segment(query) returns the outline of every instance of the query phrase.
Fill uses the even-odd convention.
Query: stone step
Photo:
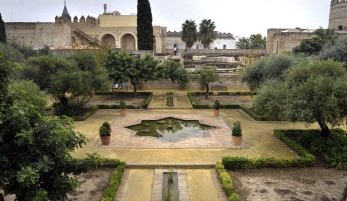
[[[127,163],[126,166],[126,168],[135,169],[208,169],[215,168],[216,163]]]

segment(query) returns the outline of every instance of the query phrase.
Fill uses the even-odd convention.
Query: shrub
[[[119,106],[122,110],[126,109],[127,107],[126,103],[124,101],[120,101]]]
[[[242,132],[241,123],[240,121],[237,121],[233,123],[232,134],[232,136],[242,136]]]
[[[147,109],[152,99],[153,95],[153,94],[151,91],[147,99],[146,100],[144,105],[143,106],[144,109]]]
[[[220,100],[215,100],[213,106],[214,111],[215,110],[219,110],[221,106],[220,102],[218,101]]]
[[[235,201],[240,200],[237,194],[235,194],[235,190],[234,189],[232,180],[230,176],[224,167],[223,164],[219,163],[217,163],[215,167],[218,174],[218,176],[222,184],[222,187],[225,193],[229,198],[229,200],[233,200]]]
[[[102,136],[110,136],[111,134],[111,129],[110,125],[106,120],[99,129],[99,135]]]
[[[119,186],[125,169],[125,163],[123,162],[121,162],[117,168],[117,169],[113,175],[109,186],[105,191],[103,196],[102,201],[113,201]]]

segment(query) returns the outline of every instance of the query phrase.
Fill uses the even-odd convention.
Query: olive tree
[[[199,82],[202,86],[206,87],[205,98],[208,98],[209,92],[209,84],[213,82],[219,81],[219,75],[216,67],[208,66],[204,66],[202,69],[194,71],[193,80]]]

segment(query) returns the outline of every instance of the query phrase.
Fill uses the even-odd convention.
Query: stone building
[[[21,45],[30,46],[36,49],[40,49],[46,45],[53,49],[77,49],[98,48],[103,46],[107,46],[111,48],[116,48],[129,51],[138,50],[137,43],[137,15],[121,15],[118,11],[110,12],[106,12],[107,8],[104,4],[104,12],[96,18],[88,15],[87,17],[82,16],[78,19],[77,15],[72,18],[69,13],[65,3],[64,8],[61,16],[55,18],[55,22],[41,23],[43,22],[31,23],[16,22],[14,23],[5,23],[7,36],[9,42],[15,42]],[[167,32],[167,27],[157,26],[153,26],[153,32],[155,37],[154,52],[157,54],[167,54],[172,52],[174,43],[182,50],[185,48],[185,44],[180,38],[180,32]],[[217,40],[212,43],[210,48],[227,49],[231,49],[235,48],[235,40],[232,34],[218,33]],[[193,48],[203,49],[202,45],[198,43]]]
[[[299,46],[303,39],[311,38],[315,36],[314,31],[317,29],[304,29],[297,28],[293,29],[268,29],[267,34],[267,54],[279,54],[286,51],[292,51],[293,47]],[[347,0],[332,0],[331,2],[329,20],[329,28],[335,30],[339,37],[347,36]]]

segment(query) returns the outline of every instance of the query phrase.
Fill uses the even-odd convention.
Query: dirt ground
[[[333,168],[321,167],[314,167],[312,168],[306,168],[298,169],[294,168],[286,169],[266,169],[234,171],[228,171],[234,181],[235,189],[243,201],[331,201],[333,197],[340,198],[347,181],[347,171],[337,170]]]
[[[244,105],[250,108],[252,106],[252,102],[253,98],[250,96],[220,96],[210,95],[208,99],[205,98],[205,96],[194,96],[195,99],[198,104],[204,104],[213,105],[213,104],[215,100],[219,100],[221,104],[231,104]]]
[[[99,104],[110,105],[118,105],[120,101],[124,100],[127,105],[131,105],[140,106],[144,104],[146,99],[147,99],[147,96],[135,96],[137,97],[130,96],[126,96],[108,95],[94,95],[89,101],[87,104],[87,107],[92,107]]]

